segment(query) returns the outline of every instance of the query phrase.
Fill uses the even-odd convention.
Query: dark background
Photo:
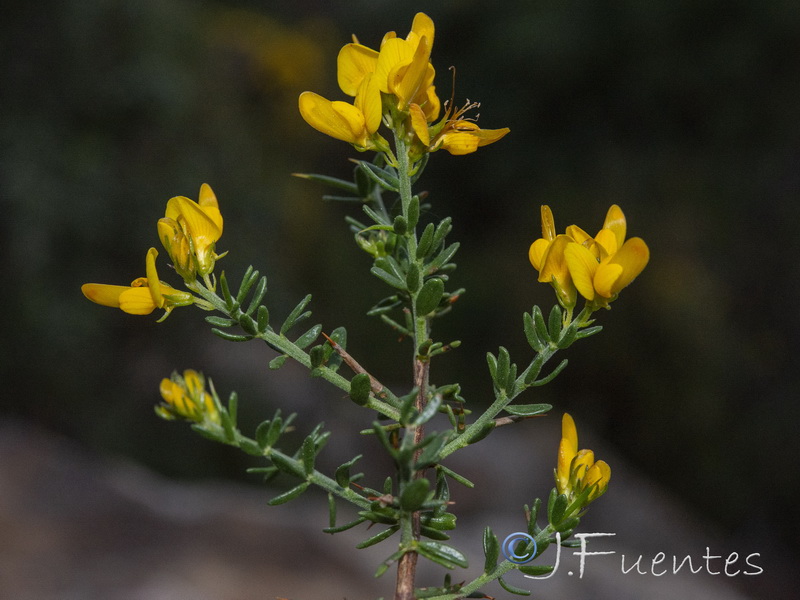
[[[158,243],[154,226],[170,196],[195,197],[204,180],[217,191],[226,230],[217,248],[231,252],[218,266],[237,278],[250,263],[270,277],[269,307],[282,316],[306,293],[313,293],[314,322],[349,328],[349,349],[384,381],[402,387],[410,380],[409,348],[364,313],[384,292],[342,221],[351,207],[322,203],[323,187],[290,177],[291,172],[320,172],[348,178],[356,151],[309,128],[296,113],[297,94],[309,88],[331,99],[344,99],[335,84],[335,55],[352,33],[374,48],[388,29],[405,36],[416,10],[427,10],[437,27],[433,56],[440,98],[451,96],[450,65],[456,65],[455,99],[481,100],[481,126],[512,128],[504,140],[465,158],[436,153],[421,183],[433,205],[433,220],[452,214],[461,249],[452,286],[468,288],[453,313],[437,325],[442,340],[461,339],[464,346],[434,364],[434,382],[461,381],[468,401],[478,406],[491,396],[484,355],[504,344],[520,364],[529,358],[520,316],[535,302],[549,308],[554,298],[527,261],[527,247],[539,234],[539,204],[552,206],[559,231],[574,221],[595,233],[611,203],[623,206],[630,234],[645,238],[653,256],[645,272],[598,321],[606,331],[569,349],[570,367],[552,384],[523,401],[547,401],[572,414],[665,489],[683,499],[702,519],[740,538],[784,549],[797,540],[797,381],[800,148],[800,9],[794,1],[559,1],[487,3],[467,0],[411,4],[376,1],[264,3],[144,0],[133,3],[74,0],[6,5],[0,29],[0,244],[4,277],[2,300],[2,415],[35,422],[100,454],[128,457],[176,478],[244,477],[248,459],[153,417],[160,379],[175,369],[196,368],[209,374],[222,392],[239,391],[245,424],[267,417],[277,408],[301,413],[304,427],[352,419],[353,409],[339,394],[292,367],[267,372],[268,347],[225,343],[211,335],[197,310],[178,309],[164,324],[89,304],[79,291],[85,281],[125,284],[143,273],[145,250]]]

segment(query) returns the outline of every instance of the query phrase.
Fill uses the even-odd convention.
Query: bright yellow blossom
[[[471,154],[479,147],[495,142],[508,133],[508,129],[483,130],[471,119],[463,118],[464,113],[478,104],[472,103],[453,112],[452,106],[437,124],[431,124],[439,118],[442,105],[434,86],[435,70],[430,61],[435,32],[434,22],[422,12],[415,14],[411,30],[404,40],[391,31],[385,35],[378,50],[371,49],[355,40],[341,49],[337,58],[337,80],[342,92],[356,99],[352,105],[345,102],[332,102],[312,92],[301,93],[299,104],[301,115],[314,128],[333,137],[350,143],[360,150],[370,149],[384,151],[388,149],[386,141],[376,132],[383,118],[397,132],[415,134],[409,154],[412,162],[419,160],[423,155],[443,148],[455,155]]]
[[[610,478],[611,470],[606,462],[594,460],[594,453],[590,450],[578,450],[578,441],[577,432],[574,421],[570,415],[565,413],[562,419],[562,436],[558,451],[557,466],[555,470],[556,489],[559,494],[566,495],[570,503],[578,496],[589,491],[581,507],[585,506],[606,492]]]
[[[157,414],[163,418],[171,420],[177,417],[183,418],[198,422],[207,421],[219,425],[220,421],[219,411],[213,397],[205,389],[205,381],[202,375],[193,370],[185,370],[183,376],[173,373],[171,378],[163,378],[160,384],[160,392],[164,403],[155,407]]]
[[[566,308],[573,308],[576,302],[577,294],[564,255],[566,247],[573,242],[573,238],[565,234],[557,235],[552,212],[548,205],[542,205],[541,210],[542,237],[533,242],[529,249],[529,259],[531,263],[539,272],[538,281],[552,284],[556,292],[559,303]]]
[[[172,198],[168,201],[164,218],[160,219],[157,224],[159,236],[172,261],[177,272],[187,281],[193,280],[196,274],[204,276],[212,272],[216,261],[220,256],[215,253],[215,245],[222,235],[223,221],[216,196],[210,186],[204,182],[200,188],[198,203],[182,196]]]
[[[594,309],[606,307],[645,267],[649,259],[649,249],[641,238],[626,239],[626,221],[620,206],[612,205],[607,214],[603,227],[594,238],[576,225],[570,225],[564,234],[556,235],[552,211],[544,204],[541,208],[542,228],[542,237],[533,242],[529,249],[529,261],[539,272],[539,281],[551,283],[555,289],[560,303],[567,308],[574,307],[578,292],[587,300],[587,304]]]
[[[157,308],[165,309],[167,316],[174,307],[187,305],[193,303],[193,296],[187,292],[176,290],[160,281],[156,269],[155,260],[158,254],[155,248],[149,248],[146,259],[146,277],[140,277],[136,279],[128,286],[88,283],[83,285],[81,289],[86,298],[100,305],[118,308],[129,314],[140,315],[146,315],[151,313]]]
[[[573,281],[579,293],[591,304],[597,307],[607,307],[609,302],[613,301],[621,290],[632,282],[646,266],[649,260],[649,250],[645,242],[639,237],[626,240],[626,221],[621,209],[616,205],[612,205],[607,214],[603,227],[594,238],[590,238],[568,244],[563,254]]]

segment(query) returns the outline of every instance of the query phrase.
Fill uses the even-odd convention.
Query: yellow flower
[[[146,259],[146,277],[137,278],[128,286],[88,283],[83,285],[81,289],[86,298],[100,305],[118,308],[129,314],[140,315],[146,315],[152,313],[157,307],[166,310],[165,318],[174,307],[187,305],[193,303],[193,296],[187,292],[179,291],[159,281],[156,269],[155,260],[158,254],[155,248],[149,248]]]
[[[221,423],[218,409],[213,397],[205,389],[205,381],[202,375],[193,370],[185,370],[183,376],[174,373],[170,379],[164,378],[160,384],[160,392],[164,403],[155,407],[157,414],[163,418],[170,420],[179,417],[198,422],[208,421],[217,425]]]
[[[573,243],[568,244],[564,252],[564,257],[574,284],[580,294],[591,304],[597,307],[605,307],[616,298],[619,292],[636,278],[649,262],[649,250],[645,242],[639,237],[626,240],[626,221],[621,209],[616,205],[612,205],[607,214],[603,227],[594,238],[580,239],[577,227]]]
[[[440,103],[433,86],[435,72],[429,61],[434,32],[433,21],[422,12],[415,16],[411,31],[405,39],[398,39],[393,31],[385,35],[379,52],[356,42],[344,45],[337,58],[337,79],[342,92],[355,98],[353,104],[328,100],[312,92],[303,92],[299,99],[299,108],[302,116],[307,123],[322,133],[352,144],[359,150],[383,150],[389,147],[377,132],[383,116],[382,93],[394,95],[394,102],[398,111],[406,113],[411,105],[422,106],[429,122],[438,117]]]
[[[315,129],[336,139],[350,143],[361,151],[378,149],[386,145],[381,136],[376,133],[380,123],[382,114],[381,98],[374,79],[370,73],[361,82],[357,91],[354,104],[340,101],[331,101],[313,92],[306,91],[301,94],[298,101],[299,110],[304,120]]]
[[[220,239],[223,229],[223,220],[215,194],[209,185],[204,183],[200,189],[198,203],[181,196],[170,199],[167,204],[165,216],[157,224],[159,236],[172,261],[177,272],[187,281],[193,280],[196,273],[203,277],[212,272],[216,261],[221,255],[215,254],[215,244]]]
[[[533,267],[539,271],[538,281],[552,284],[556,292],[559,303],[566,308],[574,307],[577,297],[576,288],[574,284],[565,259],[565,248],[574,241],[572,237],[566,234],[556,235],[556,231],[552,212],[548,205],[542,205],[541,210],[542,237],[533,242],[529,249],[529,259]]]
[[[570,503],[581,494],[588,493],[580,507],[584,507],[597,498],[604,494],[608,486],[611,471],[609,466],[603,461],[594,461],[594,453],[590,450],[578,450],[578,442],[577,433],[574,421],[570,415],[565,413],[562,419],[562,436],[558,451],[557,466],[555,472],[556,488],[559,494],[566,495]]]
[[[376,63],[375,72],[380,91],[395,96],[397,111],[407,112],[411,103],[426,105],[429,100],[429,92],[435,76],[435,71],[430,61],[435,29],[433,21],[424,13],[420,12],[415,15],[411,30],[405,40],[397,38],[393,31],[384,37]]]

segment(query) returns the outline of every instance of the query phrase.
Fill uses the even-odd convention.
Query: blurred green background
[[[539,204],[552,206],[559,230],[574,221],[595,232],[612,202],[623,206],[631,234],[646,238],[653,257],[646,271],[599,320],[604,334],[569,349],[567,372],[529,401],[551,401],[608,439],[638,467],[719,526],[732,533],[791,545],[800,531],[794,509],[799,480],[792,459],[800,454],[797,352],[800,252],[798,193],[800,186],[800,7],[790,0],[506,1],[502,7],[475,0],[409,3],[379,1],[313,2],[67,0],[6,5],[0,28],[0,238],[5,286],[2,315],[2,414],[32,420],[106,455],[124,455],[174,477],[239,477],[248,460],[152,416],[159,380],[175,369],[194,367],[212,376],[219,390],[239,390],[246,421],[267,417],[277,406],[333,422],[350,414],[340,395],[289,366],[276,373],[265,370],[272,353],[264,346],[231,344],[212,337],[197,310],[177,310],[164,324],[91,305],[79,292],[83,282],[125,283],[142,274],[146,249],[157,244],[155,224],[170,196],[196,194],[204,180],[216,191],[227,223],[219,248],[231,252],[218,266],[237,278],[250,263],[269,275],[271,312],[283,316],[305,293],[313,293],[314,322],[349,328],[349,348],[385,382],[409,382],[407,350],[382,326],[361,316],[384,292],[342,221],[349,207],[322,203],[323,187],[290,177],[291,172],[320,172],[348,178],[356,151],[309,128],[296,113],[297,95],[306,88],[342,100],[335,81],[335,55],[352,33],[374,48],[388,29],[405,36],[415,11],[426,10],[438,26],[433,58],[440,97],[450,97],[450,65],[456,65],[455,101],[480,100],[481,126],[512,128],[505,140],[467,157],[435,154],[423,180],[437,218],[454,216],[453,239],[463,242],[452,284],[468,291],[438,329],[442,340],[463,339],[463,346],[434,365],[435,382],[462,381],[468,401],[481,404],[491,393],[483,356],[503,344],[520,363],[528,356],[520,315],[534,303],[551,306],[552,291],[535,281],[526,248],[539,234]]]

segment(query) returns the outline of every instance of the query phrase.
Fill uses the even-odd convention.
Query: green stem
[[[471,424],[458,436],[445,445],[440,454],[441,459],[470,444],[473,437],[480,432],[507,406],[518,396],[530,386],[525,384],[525,379],[536,360],[540,361],[542,367],[559,350],[555,346],[550,346],[543,349],[532,363],[515,379],[514,393],[510,395],[503,389],[497,391],[495,401]]]
[[[491,571],[484,573],[472,581],[460,588],[458,593],[454,594],[444,594],[431,597],[426,600],[460,600],[491,582],[498,579],[510,571],[515,569],[521,565],[508,560],[506,560],[496,565]],[[555,529],[549,524],[545,529],[541,530],[534,538],[538,547],[546,541],[550,539],[555,533]]]
[[[263,333],[253,336],[253,339],[261,339],[273,348],[277,348],[281,352],[307,368],[311,368],[310,355],[297,346],[284,336],[269,329]],[[233,310],[229,309],[224,299],[211,290],[196,281],[186,286],[191,290],[199,295],[215,309],[231,319],[237,320],[242,311],[237,307]],[[350,381],[325,365],[316,368],[316,373],[323,379],[349,394],[350,390]],[[366,404],[368,408],[375,410],[387,417],[395,420],[399,420],[399,410],[382,400],[371,396]]]

